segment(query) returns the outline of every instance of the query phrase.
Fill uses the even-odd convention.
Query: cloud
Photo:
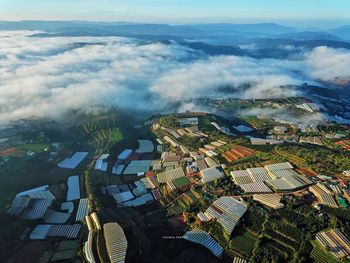
[[[331,81],[338,78],[345,79],[350,79],[350,51],[343,49],[334,49],[323,46],[314,48],[310,53],[305,54],[305,62],[310,68],[309,76],[315,79],[319,79],[325,81]]]
[[[159,94],[166,101],[180,101],[187,98],[216,97],[221,97],[227,95],[232,97],[247,98],[273,98],[293,96],[297,95],[298,91],[281,87],[283,85],[290,84],[290,85],[302,83],[302,78],[298,78],[292,71],[297,69],[296,66],[299,63],[290,63],[283,61],[268,59],[256,59],[244,57],[228,56],[219,56],[193,62],[167,72],[160,76],[151,87],[151,91]]]
[[[50,118],[60,120],[72,112],[88,112],[111,107],[116,107],[133,110],[148,111],[158,111],[192,109],[199,109],[193,100],[202,97],[276,98],[301,95],[300,90],[282,86],[288,84],[297,84],[324,76],[336,76],[341,72],[346,75],[349,52],[344,55],[345,51],[322,48],[317,48],[300,60],[255,59],[247,57],[227,56],[210,57],[202,53],[177,44],[166,44],[151,42],[143,42],[133,39],[114,37],[68,37],[42,38],[26,37],[34,32],[17,31],[15,32],[0,32],[0,124],[27,118]],[[340,61],[340,65],[331,57],[335,55]],[[327,65],[325,69],[319,65]]]

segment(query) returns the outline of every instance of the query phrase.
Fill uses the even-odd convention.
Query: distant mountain
[[[273,36],[272,37],[276,39],[282,39],[301,40],[329,40],[340,41],[343,39],[338,37],[337,37],[329,33],[320,31],[302,31],[304,32],[286,33],[282,34],[278,34]]]
[[[211,55],[230,55],[241,56],[245,56],[249,55],[249,53],[238,47],[234,46],[232,46],[212,45],[200,42],[180,42],[181,45],[189,47],[195,50],[199,50],[202,51],[206,54]]]
[[[0,30],[36,30],[43,31],[43,33],[33,34],[32,37],[81,36],[116,36],[136,38],[145,41],[160,41],[165,44],[168,41],[175,41],[180,44],[184,45],[203,52],[209,55],[226,55],[249,56],[259,58],[290,58],[299,53],[313,48],[319,46],[350,49],[350,26],[345,26],[326,31],[300,31],[294,28],[272,23],[244,24],[217,23],[213,24],[193,24],[179,25],[157,24],[149,24],[118,22],[97,22],[75,21],[20,21],[18,22],[0,22]]]
[[[251,33],[270,34],[280,34],[298,31],[295,28],[284,26],[278,24],[272,23],[242,24],[221,23],[205,24],[191,24],[179,25],[157,24],[136,23],[118,22],[100,22],[78,21],[0,21],[0,30],[37,30],[56,31],[71,28],[82,28],[86,27],[93,28],[97,28],[122,32],[137,33],[161,34],[168,33],[171,28],[174,34],[185,34],[189,31],[195,31],[200,32],[211,31]]]
[[[288,58],[314,48],[320,46],[324,46],[332,48],[339,48],[350,49],[350,43],[345,41],[323,40],[301,40],[283,39],[261,38],[247,41],[240,45],[241,49],[247,52],[250,56],[258,58],[272,58],[283,59]]]
[[[233,30],[237,32],[253,33],[270,34],[279,34],[286,33],[297,32],[297,29],[290,27],[285,26],[274,23],[268,23],[246,24],[236,24],[220,23],[218,24],[199,24],[198,26],[202,28],[203,27],[209,29],[220,30],[225,29],[229,30]]]
[[[333,35],[343,39],[348,40],[350,41],[350,25],[347,25],[337,28],[329,30],[327,31],[332,34],[333,34]]]
[[[144,24],[117,22],[113,23],[95,22],[65,21],[21,21],[17,22],[0,22],[0,30],[39,30],[47,32],[39,36],[68,36],[80,36],[84,35],[95,36],[126,36],[130,37],[145,36],[167,36],[171,38],[177,38],[188,39],[194,41],[208,42],[215,40],[217,45],[219,43],[226,44],[231,44],[240,41],[253,38],[268,37],[275,34],[282,34],[293,33],[297,31],[296,29],[272,23],[246,24],[230,24],[226,23],[216,24],[194,24],[178,25],[156,24]]]

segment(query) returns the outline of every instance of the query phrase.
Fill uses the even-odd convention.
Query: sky
[[[293,25],[326,26],[345,24],[350,22],[350,0],[344,0],[224,0],[72,0],[0,0],[0,20],[78,20],[111,21],[150,22],[185,23],[216,22],[238,22],[242,23],[257,22],[280,22]]]

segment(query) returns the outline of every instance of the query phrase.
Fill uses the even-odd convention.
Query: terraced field
[[[82,126],[82,130],[84,134],[90,137],[90,143],[92,147],[96,150],[95,154],[102,154],[103,150],[108,149],[116,143],[123,139],[123,135],[117,126],[116,122],[114,118],[107,116],[103,117],[95,120]]]
[[[316,245],[315,244],[314,248],[311,253],[310,257],[316,261],[314,262],[323,263],[339,263],[342,261],[339,261],[331,255],[320,248]]]

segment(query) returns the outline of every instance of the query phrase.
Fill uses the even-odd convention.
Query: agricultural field
[[[167,207],[167,216],[170,217],[175,215],[179,215],[184,211],[184,207],[179,204],[178,202],[175,202],[173,203]]]
[[[342,262],[336,259],[336,258],[326,251],[318,246],[315,242],[312,242],[314,246],[313,250],[311,252],[310,257],[318,263],[339,263]]]
[[[35,153],[39,153],[43,151],[51,145],[47,143],[37,143],[35,144],[28,144],[22,145],[19,147],[25,151],[31,151]]]
[[[188,191],[184,193],[178,198],[178,203],[185,209],[197,201],[197,199],[191,191]]]
[[[241,146],[232,146],[230,149],[221,154],[226,160],[227,162],[231,163],[238,160],[245,158],[254,154],[254,151],[248,148]]]
[[[244,227],[248,230],[254,233],[259,234],[262,230],[263,224],[265,220],[265,214],[256,209],[255,207],[251,206],[249,208],[242,218],[242,222]]]
[[[278,124],[274,121],[270,119],[261,119],[255,116],[247,116],[243,118],[243,119],[253,127],[257,129],[261,129],[270,128]]]
[[[82,129],[83,134],[87,135],[89,138],[91,146],[96,149],[108,149],[114,144],[122,140],[123,139],[123,135],[119,128],[116,125],[116,121],[109,116],[103,116],[105,117],[98,118],[88,123],[83,125],[81,129]],[[95,154],[101,154],[101,152],[97,153]]]
[[[264,223],[261,232],[263,239],[259,241],[258,247],[254,252],[251,262],[270,262],[267,260],[278,262],[283,262],[295,259],[294,257],[307,257],[310,255],[312,248],[311,242],[314,234],[326,227],[323,221],[316,216],[317,212],[306,205],[302,205],[291,208],[286,208],[279,210],[274,210],[270,211]]]
[[[246,231],[239,231],[242,229],[238,229],[234,231],[234,235],[230,241],[229,245],[230,251],[237,255],[248,259],[251,255],[254,248],[255,242],[257,241],[257,237]]]
[[[0,158],[3,157],[11,156],[13,157],[17,157],[21,156],[24,152],[24,151],[16,147],[11,147],[0,151]]]
[[[348,152],[344,151],[335,151],[322,147],[312,145],[295,146],[297,145],[280,145],[275,147],[275,152],[282,155],[286,158],[294,160],[296,164],[304,168],[308,168],[316,172],[324,174],[339,174],[350,167],[350,160]],[[299,161],[296,157],[300,158],[304,161]]]
[[[349,151],[350,151],[350,140],[344,140],[336,142],[336,144]]]

